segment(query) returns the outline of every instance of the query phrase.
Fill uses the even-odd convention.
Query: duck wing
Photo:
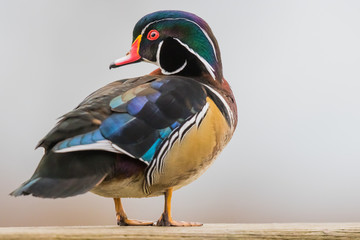
[[[63,117],[56,126],[45,138],[40,141],[39,145],[45,148],[46,152],[32,178],[12,195],[30,194],[43,197],[65,197],[80,194],[88,191],[105,178],[113,174],[118,155],[133,159],[133,161],[142,162],[146,167],[148,186],[152,181],[152,171],[161,169],[162,161],[176,139],[182,138],[191,127],[200,124],[206,113],[208,105],[206,101],[207,93],[205,87],[200,83],[189,78],[177,76],[149,76],[142,79],[117,82],[108,85],[90,95],[75,109]]]

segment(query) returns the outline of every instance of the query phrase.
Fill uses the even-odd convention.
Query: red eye
[[[159,36],[159,32],[156,30],[154,29],[150,31],[149,32],[147,36],[147,39],[152,40],[156,40]]]

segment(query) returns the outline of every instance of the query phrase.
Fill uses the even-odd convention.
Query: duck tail
[[[10,193],[11,196],[32,195],[36,197],[47,198],[63,198],[77,195],[82,194],[87,192],[103,179],[103,177],[93,176],[88,177],[71,179],[64,179],[48,178],[40,177],[29,180],[25,182],[17,189]]]
[[[116,157],[115,153],[99,151],[86,151],[67,153],[57,153],[50,151],[45,154],[32,177],[15,190],[9,194],[12,196],[31,195],[44,198],[63,198],[82,194],[90,190],[96,185],[103,181],[105,177],[112,173],[114,164]]]

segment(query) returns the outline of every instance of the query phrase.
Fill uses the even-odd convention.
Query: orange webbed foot
[[[176,221],[168,218],[168,215],[164,214],[162,214],[161,218],[157,221],[156,226],[165,226],[182,227],[196,227],[204,225],[202,223],[194,222]]]
[[[126,214],[123,208],[120,198],[114,198],[114,199],[116,214],[117,225],[122,226],[153,226],[154,224],[154,222],[147,221],[143,221],[128,219]]]
[[[131,219],[125,218],[118,215],[117,218],[117,225],[122,226],[153,226],[154,224],[153,222],[147,221],[143,221]]]

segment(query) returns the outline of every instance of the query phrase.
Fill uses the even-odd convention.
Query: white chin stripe
[[[161,67],[160,62],[160,54],[161,48],[163,44],[164,41],[161,41],[158,46],[157,52],[156,55],[156,65],[158,65],[162,71]]]
[[[180,72],[185,68],[187,64],[187,60],[185,60],[184,64],[179,68],[174,71],[170,72],[166,71],[165,69],[161,68],[161,65],[160,68],[161,70],[164,75],[170,75],[175,74]]]
[[[156,55],[156,64],[160,67],[161,71],[164,75],[170,75],[175,74],[180,72],[185,68],[187,64],[187,60],[186,59],[182,66],[175,70],[171,72],[166,71],[166,70],[161,67],[160,58],[160,52],[164,41],[161,41],[158,46],[157,52]]]

